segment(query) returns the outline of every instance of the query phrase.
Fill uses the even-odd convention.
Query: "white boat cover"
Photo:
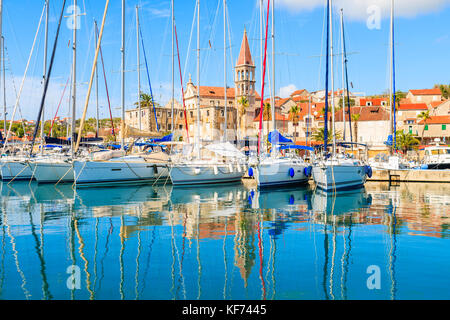
[[[220,143],[212,144],[205,146],[205,150],[206,149],[217,154],[221,156],[227,157],[240,158],[245,158],[245,155],[240,151],[232,144],[230,142],[226,142],[224,143]]]

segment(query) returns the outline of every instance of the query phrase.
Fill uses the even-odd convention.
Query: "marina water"
[[[443,184],[403,184],[395,187],[379,183],[367,183],[365,189],[337,194],[324,194],[309,187],[259,192],[247,183],[241,184],[193,188],[149,185],[111,188],[73,189],[71,185],[50,186],[25,183],[1,184],[0,245],[0,299],[165,299],[256,299],[384,299],[450,299],[450,278],[448,274],[450,263],[450,186]]]

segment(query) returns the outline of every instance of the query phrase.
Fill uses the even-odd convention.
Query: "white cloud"
[[[278,96],[280,96],[282,98],[286,98],[290,96],[293,92],[297,90],[297,88],[294,84],[290,84],[288,85],[280,88]]]
[[[381,14],[384,18],[389,17],[390,11],[391,0],[334,0],[332,5],[336,8],[343,8],[347,18],[354,20],[358,20],[365,21],[368,17],[367,9],[372,6],[379,6]],[[403,17],[414,17],[418,15],[437,11],[450,4],[450,0],[395,0],[395,15]],[[276,6],[291,10],[294,10],[298,12],[311,10],[325,5],[327,0],[276,0]]]

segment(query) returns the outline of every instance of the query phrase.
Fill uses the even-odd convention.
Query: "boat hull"
[[[40,184],[63,183],[70,183],[74,181],[74,172],[73,168],[72,163],[68,162],[36,162],[35,177],[36,181]]]
[[[427,164],[427,168],[431,170],[441,170],[450,169],[450,162],[448,163],[433,163]]]
[[[163,183],[168,180],[168,167],[164,164],[155,164],[144,162],[107,161],[74,161],[74,175],[77,187],[100,186],[108,186],[128,184],[138,184],[152,182],[156,181],[157,179]]]
[[[364,166],[336,165],[329,165],[323,167],[319,166],[315,166],[312,171],[312,173],[316,186],[320,189],[326,191],[336,191],[349,190],[356,189],[364,187],[367,178]]]
[[[188,165],[176,165],[171,168],[170,175],[173,186],[182,185],[197,185],[240,182],[244,173],[244,169],[238,170],[237,166],[233,166],[231,171],[229,165],[219,165],[215,166],[218,170],[214,169],[214,165],[208,166],[200,165],[198,166],[186,164]]]
[[[3,181],[20,180],[29,180],[33,177],[34,163],[30,162],[22,161],[2,161],[0,164],[1,178]]]
[[[258,188],[264,188],[299,185],[308,183],[309,177],[305,175],[305,168],[308,167],[304,164],[299,164],[284,162],[279,163],[277,162],[273,162],[275,163],[261,164],[256,167],[255,177],[257,182]],[[290,169],[293,169],[293,176],[291,177]]]

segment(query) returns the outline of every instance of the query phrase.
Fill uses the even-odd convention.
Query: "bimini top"
[[[277,130],[273,130],[275,131],[270,132],[268,136],[268,141],[272,144],[292,144],[293,142],[292,140],[287,138],[280,134],[281,133]]]

